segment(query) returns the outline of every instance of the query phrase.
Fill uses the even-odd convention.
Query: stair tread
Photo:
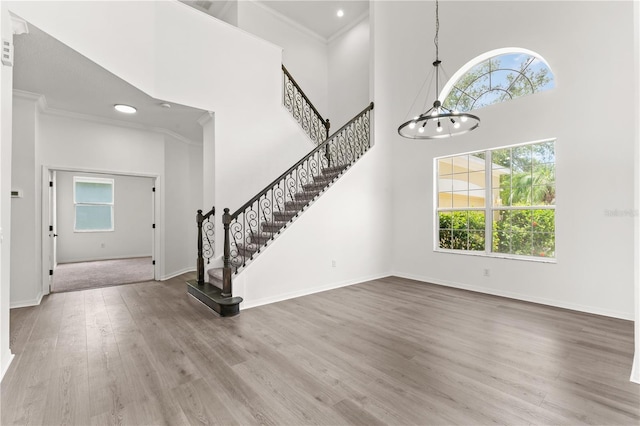
[[[198,284],[196,280],[189,280],[187,283],[187,287],[188,293],[222,316],[233,316],[239,314],[239,305],[244,300],[240,297],[226,297],[221,295],[222,291],[218,288],[208,283]]]

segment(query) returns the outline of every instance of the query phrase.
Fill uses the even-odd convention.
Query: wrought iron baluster
[[[328,137],[313,150],[270,184],[261,192],[227,218],[223,216],[223,222],[227,223],[225,234],[225,250],[226,264],[234,267],[236,275],[257,253],[265,245],[281,230],[274,224],[287,221],[287,205],[290,201],[291,209],[301,211],[308,203],[304,186],[315,182],[317,177],[319,182],[326,182],[323,176],[324,170],[329,167],[347,167],[368,149],[370,145],[369,116],[374,104],[370,104],[365,110],[332,135]],[[306,101],[304,97],[296,95],[292,105],[292,109]],[[275,221],[276,208],[281,212],[283,220]],[[316,125],[314,116],[308,116],[311,127]],[[328,133],[329,122],[323,120],[324,127]],[[314,186],[313,193],[325,189]],[[261,223],[269,224],[267,230]],[[295,196],[300,193],[299,199]],[[324,186],[330,185],[329,181]]]

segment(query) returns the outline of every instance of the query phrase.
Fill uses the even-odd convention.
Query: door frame
[[[53,255],[53,234],[57,233],[56,224],[50,224],[52,206],[56,204],[51,198],[56,188],[51,192],[49,180],[53,172],[63,172],[92,173],[134,177],[149,178],[153,179],[152,206],[151,217],[155,227],[151,227],[152,237],[152,258],[155,263],[153,268],[155,281],[161,277],[161,233],[163,228],[160,222],[160,215],[161,199],[160,194],[161,176],[154,174],[127,172],[108,170],[42,165],[41,194],[41,259],[42,295],[48,295],[51,291],[51,283],[52,279],[49,270],[55,270],[57,262]],[[49,231],[49,225],[54,226],[53,231]]]

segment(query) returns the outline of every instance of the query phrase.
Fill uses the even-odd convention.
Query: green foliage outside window
[[[491,232],[491,252],[526,256],[555,258],[555,206],[555,149],[553,141],[499,149],[491,151],[492,174],[499,177],[494,181],[492,191],[499,195],[490,209],[478,210],[442,211],[438,212],[439,228],[439,247],[444,249],[478,251],[486,251],[486,232]],[[485,231],[485,211],[493,214],[491,230]]]

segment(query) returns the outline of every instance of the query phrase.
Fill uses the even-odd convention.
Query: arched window
[[[554,87],[554,76],[545,60],[534,52],[525,49],[513,48],[495,50],[484,54],[474,59],[461,68],[449,81],[441,93],[440,99],[444,99],[443,105],[449,109],[461,112],[466,112],[490,105],[550,89]]]

